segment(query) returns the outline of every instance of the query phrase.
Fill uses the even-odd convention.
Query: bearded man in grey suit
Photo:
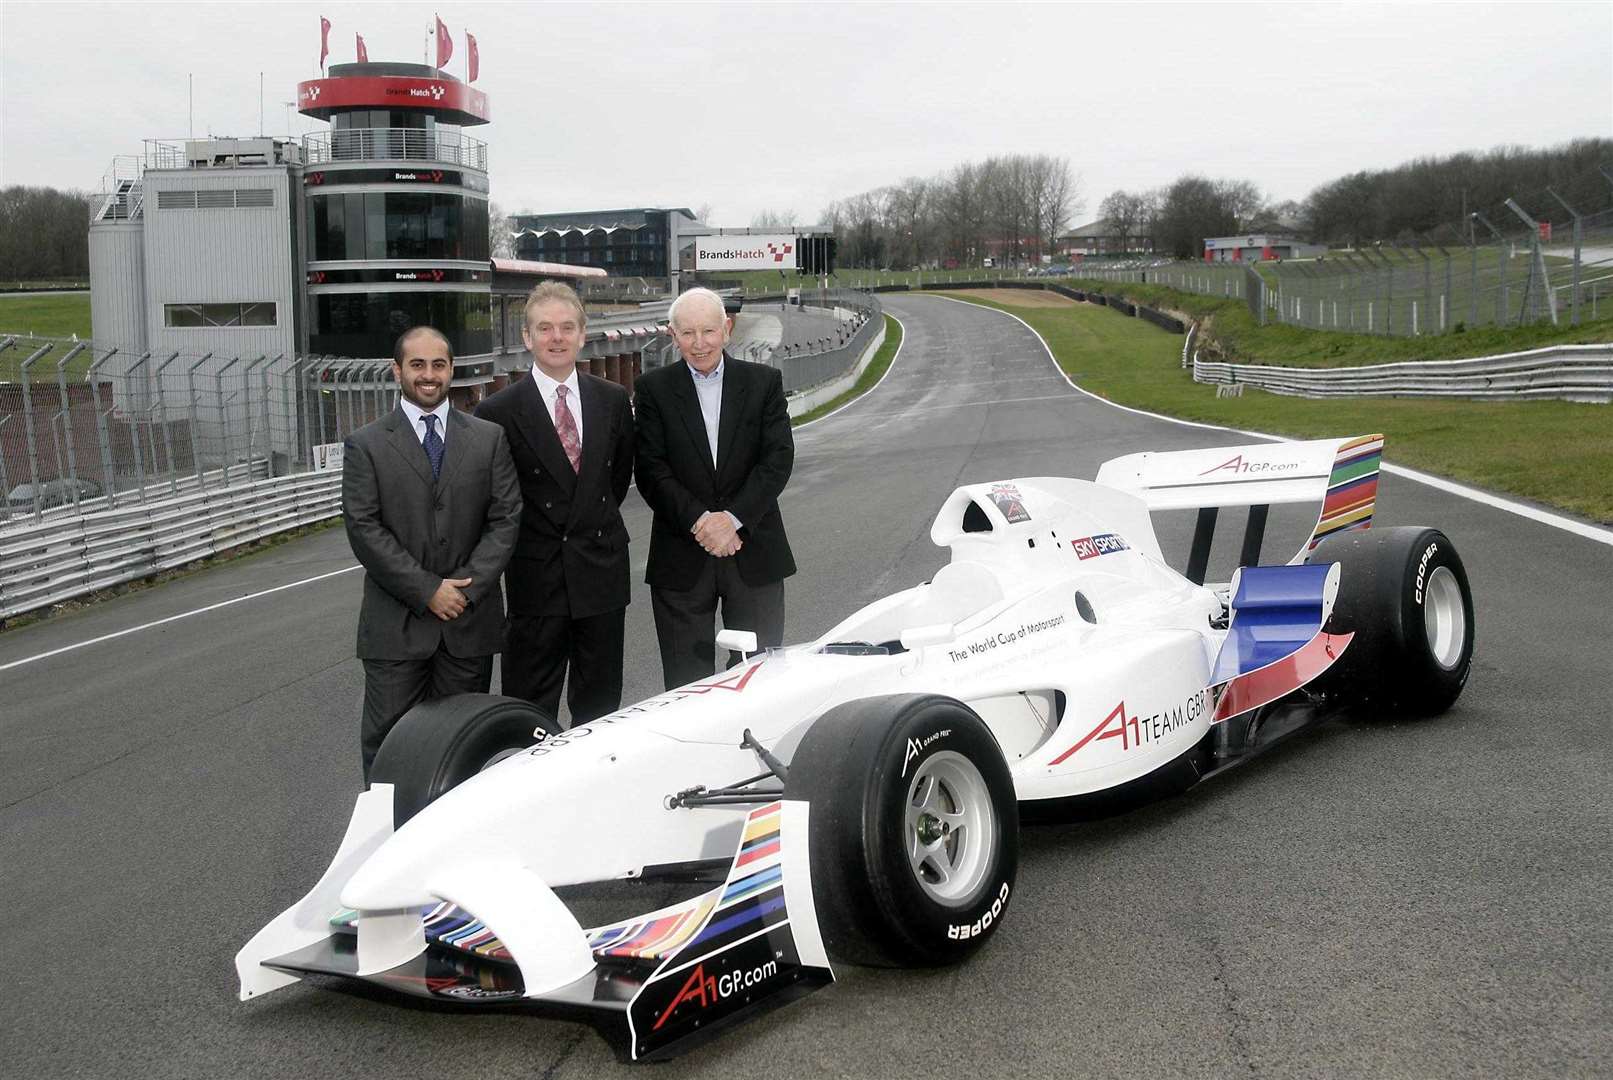
[[[493,655],[502,648],[504,613],[499,580],[510,559],[519,527],[522,498],[505,434],[500,427],[452,408],[447,397],[453,369],[452,346],[432,327],[414,327],[397,338],[393,371],[401,395],[398,408],[350,435],[344,442],[343,513],[350,545],[366,571],[356,650],[366,673],[360,744],[365,782],[383,739],[400,717],[420,701],[460,693],[486,693],[490,685]]]

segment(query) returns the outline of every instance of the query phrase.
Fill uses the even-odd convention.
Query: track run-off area
[[[737,1068],[779,1076],[992,1077],[1595,1076],[1613,1057],[1613,799],[1607,613],[1613,609],[1613,546],[1387,471],[1379,483],[1378,524],[1430,524],[1448,533],[1468,565],[1478,616],[1473,677],[1453,711],[1427,721],[1365,716],[1336,719],[1228,776],[1118,818],[1024,830],[1018,884],[1000,932],[971,962],[952,970],[837,969],[837,985],[735,1028],[670,1064],[645,1067],[662,1076],[731,1076]],[[16,1077],[584,1077],[628,1074],[589,1028],[515,1013],[460,1013],[411,1007],[388,997],[303,984],[240,1004],[232,956],[257,929],[304,894],[333,855],[359,789],[358,710],[363,674],[352,653],[362,579],[339,527],[261,553],[0,636],[0,952],[7,968],[0,1013],[5,1072]],[[955,485],[1039,474],[1091,478],[1102,461],[1125,453],[1247,443],[1249,436],[1123,411],[1071,388],[1032,331],[1004,313],[930,296],[891,296],[886,306],[906,327],[902,350],[882,384],[846,409],[798,430],[795,473],[781,504],[801,572],[787,583],[787,640],[807,640],[869,600],[928,579],[946,558],[927,538],[934,513]],[[635,492],[623,509],[633,540],[635,594],[628,613],[626,700],[660,688],[648,592],[641,582],[650,515]],[[1274,516],[1266,558],[1285,559],[1310,524]],[[1210,577],[1225,580],[1243,520],[1235,511],[1224,522]],[[1166,558],[1184,562],[1192,517],[1158,521]],[[647,886],[619,885],[639,911],[654,905]],[[566,829],[569,806],[533,827]]]

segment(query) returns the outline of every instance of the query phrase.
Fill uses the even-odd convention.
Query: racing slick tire
[[[811,726],[789,765],[785,797],[809,802],[809,851],[814,900],[825,945],[832,956],[848,962],[879,966],[937,966],[959,962],[977,950],[999,926],[1014,885],[1018,856],[1018,807],[1007,763],[991,732],[977,715],[957,700],[933,695],[897,695],[848,702],[829,711]]]
[[[460,694],[422,702],[408,711],[387,734],[372,763],[370,782],[393,784],[394,829],[402,825],[438,797],[495,762],[538,741],[533,732],[540,728],[554,735],[562,730],[553,718],[523,699],[486,694]]]
[[[1390,527],[1354,531],[1327,537],[1307,556],[1307,563],[1340,563],[1340,587],[1328,629],[1356,634],[1340,659],[1318,682],[1317,687],[1349,702],[1369,702],[1424,716],[1441,714],[1456,701],[1469,675],[1475,637],[1474,611],[1468,577],[1454,545],[1440,530],[1423,527]]]

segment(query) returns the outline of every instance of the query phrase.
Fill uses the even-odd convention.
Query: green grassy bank
[[[1387,436],[1386,457],[1396,463],[1552,506],[1601,522],[1613,524],[1613,406],[1547,401],[1509,402],[1402,399],[1353,399],[1315,400],[1270,394],[1249,387],[1237,398],[1216,398],[1214,386],[1193,383],[1190,372],[1180,368],[1182,339],[1104,307],[1084,305],[1056,308],[1019,307],[984,301],[962,291],[948,295],[1014,313],[1042,334],[1063,369],[1086,390],[1118,403],[1186,419],[1295,437],[1316,438],[1380,432]],[[1296,330],[1312,338],[1333,336]]]

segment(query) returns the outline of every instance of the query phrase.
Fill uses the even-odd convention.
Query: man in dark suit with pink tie
[[[573,726],[617,710],[621,702],[625,613],[630,591],[627,532],[619,510],[630,484],[634,458],[634,423],[625,388],[576,369],[586,327],[586,314],[578,295],[564,283],[546,282],[533,289],[525,305],[523,342],[535,360],[532,371],[477,405],[475,416],[497,423],[505,430],[520,482],[523,510],[516,548],[504,576],[509,616],[500,673],[503,693],[528,700],[557,717],[562,686],[568,679],[567,700]]]

